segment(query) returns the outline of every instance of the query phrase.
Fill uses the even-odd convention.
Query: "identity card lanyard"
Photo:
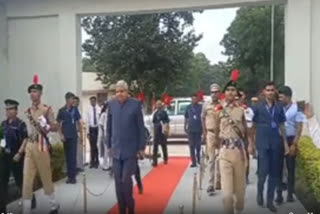
[[[277,125],[274,119],[275,110],[275,106],[273,106],[271,112],[270,110],[267,104],[266,103],[266,107],[267,111],[271,117],[272,121],[271,122],[271,126],[273,129],[277,128]]]

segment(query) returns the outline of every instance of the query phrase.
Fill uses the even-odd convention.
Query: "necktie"
[[[93,112],[94,116],[93,114],[94,120],[94,126],[98,125],[97,124],[96,110],[95,106],[93,109]]]

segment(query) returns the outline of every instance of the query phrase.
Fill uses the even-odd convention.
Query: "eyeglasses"
[[[211,94],[216,94],[220,92],[221,91],[211,91]]]

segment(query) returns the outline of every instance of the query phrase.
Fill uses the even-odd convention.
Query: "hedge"
[[[313,143],[311,138],[305,136],[301,138],[301,139],[298,145],[297,168],[297,184],[296,188],[297,190],[297,194],[299,198],[305,206],[307,210],[314,210],[315,208],[320,209],[320,154],[320,150],[315,147]]]
[[[54,182],[59,180],[65,177],[65,159],[63,145],[60,143],[56,143],[52,145],[53,149],[51,158],[51,162],[52,178]],[[13,183],[10,182],[9,191],[9,202],[13,201],[19,198],[21,193],[18,192],[20,192],[13,181]],[[36,190],[42,187],[41,181],[38,175],[35,180],[34,186],[34,190]],[[0,151],[0,157],[2,155],[1,153],[4,151]],[[0,173],[2,173],[1,170],[1,163],[0,166]]]

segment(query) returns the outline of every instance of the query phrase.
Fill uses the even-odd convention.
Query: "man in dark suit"
[[[135,174],[137,163],[137,156],[143,157],[146,143],[143,117],[142,113],[141,104],[137,99],[129,98],[128,89],[128,84],[122,80],[116,84],[116,99],[109,101],[108,122],[107,130],[108,132],[108,148],[113,158],[113,166],[115,181],[117,199],[118,201],[120,214],[124,214],[126,213],[133,214],[134,212],[133,185],[131,176]]]

